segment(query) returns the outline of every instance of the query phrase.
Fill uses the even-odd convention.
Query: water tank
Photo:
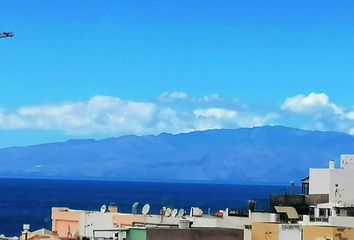
[[[189,220],[187,219],[180,219],[178,223],[179,228],[182,229],[188,229],[189,227]]]

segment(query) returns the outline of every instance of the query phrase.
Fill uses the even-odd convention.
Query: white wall
[[[329,202],[331,203],[338,204],[344,206],[354,206],[354,168],[346,168],[342,169],[310,169],[310,185],[309,194],[329,194]]]
[[[330,187],[329,202],[334,203],[345,206],[354,206],[354,169],[337,169],[333,171],[331,171],[330,178]],[[335,185],[338,184],[338,187]]]
[[[354,169],[354,155],[352,154],[342,154],[341,157],[341,168],[346,169]]]
[[[333,217],[329,217],[329,225],[334,226],[349,227],[353,228],[354,226],[354,217],[341,217],[331,216]]]
[[[173,217],[164,217],[166,216],[161,217],[160,215],[149,215],[147,216],[146,217],[146,223],[157,224],[171,224],[178,225],[178,222],[179,218]]]
[[[302,230],[300,225],[294,224],[283,224],[279,225],[279,240],[301,240],[301,234]]]
[[[309,193],[310,194],[329,194],[330,192],[330,169],[312,169],[311,167],[310,171],[309,182],[310,180]]]
[[[114,213],[108,213],[110,212],[105,213],[97,212],[85,212],[81,214],[80,225],[80,231],[84,236],[89,237],[93,237],[93,230],[102,229],[110,229],[114,228],[113,221],[113,217]],[[96,232],[95,235],[97,237],[107,237],[114,236],[114,232]]]
[[[276,222],[278,219],[279,218],[278,214],[271,213],[265,212],[251,212],[250,217],[252,223],[257,222]]]

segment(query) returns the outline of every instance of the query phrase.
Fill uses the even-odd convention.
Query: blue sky
[[[249,127],[263,125],[284,125],[308,129],[333,130],[354,133],[354,101],[352,97],[354,52],[354,3],[349,1],[224,1],[35,1],[0,0],[0,31],[14,31],[16,35],[13,39],[0,39],[0,147],[31,144],[75,138],[118,136],[125,134],[156,134],[163,131],[175,133],[213,128]]]

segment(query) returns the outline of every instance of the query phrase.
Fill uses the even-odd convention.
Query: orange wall
[[[74,237],[80,235],[80,220],[83,213],[84,215],[84,211],[74,211],[67,208],[52,208],[52,230],[58,233],[59,238],[63,238]],[[145,222],[147,216],[141,215],[124,214],[118,213],[114,213],[112,220],[113,224],[118,227],[127,227],[131,226],[135,222]]]
[[[303,229],[304,240],[316,240],[328,238],[333,238],[334,240],[349,239],[354,239],[354,229],[350,228],[329,227],[322,226],[305,226]]]
[[[252,224],[252,240],[278,240],[279,238],[279,226],[278,224],[266,223],[256,223]]]
[[[74,235],[79,235],[80,233],[80,220],[81,212],[77,211],[70,211],[66,208],[52,208],[52,231],[56,231],[59,237],[59,238],[63,238],[74,237]]]

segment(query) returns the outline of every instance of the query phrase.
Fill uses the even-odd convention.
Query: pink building
[[[117,209],[111,208],[109,212],[90,211],[78,210],[74,210],[67,208],[52,208],[52,231],[58,234],[59,238],[64,239],[75,239],[79,236],[93,237],[93,231],[108,229],[121,228],[127,228],[133,225],[134,222],[145,222],[147,217],[148,216],[141,215],[125,214],[116,212]]]

